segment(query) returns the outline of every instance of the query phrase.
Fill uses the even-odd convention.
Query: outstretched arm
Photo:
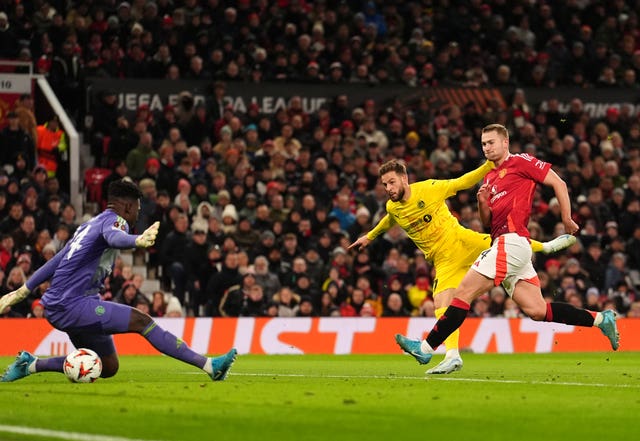
[[[366,234],[357,239],[355,242],[348,246],[348,249],[352,249],[356,247],[361,250],[367,247],[369,243],[381,234],[382,234],[389,230],[393,224],[390,217],[387,213],[378,223],[375,227]]]
[[[573,234],[578,231],[579,227],[573,220],[571,216],[571,206],[566,183],[552,170],[550,168],[543,182],[543,184],[553,187],[556,197],[558,200],[560,207],[561,218],[565,228],[566,233]]]
[[[450,189],[453,195],[459,191],[471,188],[483,179],[486,174],[495,167],[494,163],[490,161],[486,161],[483,165],[455,179],[450,180]]]
[[[51,278],[60,261],[65,254],[65,250],[62,250],[37,270],[24,285],[0,298],[0,314],[2,314],[7,307],[17,304],[26,298],[32,290],[42,283]]]

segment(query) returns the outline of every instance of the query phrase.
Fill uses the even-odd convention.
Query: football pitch
[[[519,354],[463,354],[465,365],[462,371],[446,376],[424,377],[425,368],[406,355],[336,356],[239,356],[226,381],[214,383],[201,371],[164,356],[122,357],[118,376],[91,384],[71,384],[62,374],[48,373],[34,375],[13,383],[0,383],[0,440],[166,441],[209,440],[386,440],[564,440],[635,439],[640,418],[640,352],[607,353]],[[11,357],[0,357],[0,370],[12,361]]]

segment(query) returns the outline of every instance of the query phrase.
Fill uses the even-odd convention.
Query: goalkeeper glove
[[[141,235],[136,238],[135,243],[137,247],[142,248],[147,248],[153,246],[157,235],[160,223],[157,221],[144,231]]]
[[[22,285],[22,286],[0,298],[0,314],[4,313],[4,310],[8,307],[16,304],[20,302],[25,299],[30,292],[26,285]]]

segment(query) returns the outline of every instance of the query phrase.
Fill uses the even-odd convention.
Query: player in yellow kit
[[[469,268],[481,252],[491,247],[491,238],[489,234],[483,234],[463,227],[451,213],[445,201],[459,191],[473,187],[494,167],[493,162],[488,162],[456,179],[442,180],[431,179],[409,184],[406,168],[402,162],[391,160],[382,165],[379,170],[380,179],[389,197],[386,206],[387,213],[371,231],[357,239],[349,248],[361,249],[396,224],[402,228],[416,245],[425,255],[426,259],[432,261],[436,271],[436,278],[433,284],[433,292],[436,318],[440,318],[452,300],[453,290],[459,285]],[[458,350],[459,331],[455,330],[445,341],[446,352],[445,359],[439,364],[425,373],[429,374],[445,374],[461,370],[463,363]],[[545,244],[531,239],[531,247],[534,252],[552,253],[565,248],[576,242],[575,236],[564,234]]]

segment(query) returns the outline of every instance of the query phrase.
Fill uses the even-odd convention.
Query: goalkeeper
[[[361,249],[367,246],[370,242],[396,224],[402,228],[424,254],[427,260],[431,260],[436,270],[436,277],[433,283],[433,293],[436,318],[440,318],[446,310],[453,297],[453,291],[461,282],[467,271],[479,254],[491,246],[490,234],[482,234],[461,226],[449,210],[444,200],[455,195],[459,191],[473,187],[495,166],[489,161],[476,169],[456,179],[444,180],[428,180],[409,184],[405,164],[392,159],[379,168],[379,177],[389,197],[386,207],[387,213],[373,229],[350,245],[349,249],[356,247]],[[425,373],[429,374],[446,374],[460,370],[463,364],[458,348],[459,331],[455,330],[444,342],[446,349],[445,359],[439,364]],[[576,242],[575,236],[564,234],[549,242],[543,243],[532,240],[531,245],[534,252],[552,253],[565,248]]]
[[[220,357],[209,358],[194,352],[180,339],[160,327],[149,315],[129,306],[101,300],[98,294],[104,280],[112,270],[118,249],[147,248],[153,245],[159,228],[159,222],[155,223],[140,235],[129,234],[129,226],[136,223],[139,214],[141,192],[133,182],[124,179],[112,182],[109,186],[106,210],[80,226],[65,247],[34,273],[24,285],[0,299],[0,312],[24,299],[36,287],[50,278],[51,284],[41,299],[47,320],[57,329],[66,332],[75,347],[92,349],[101,357],[103,365],[101,377],[111,377],[118,371],[119,363],[112,335],[122,333],[137,333],[149,341],[158,351],[204,370],[214,381],[223,380],[236,357],[235,348]],[[6,370],[0,381],[6,382],[18,380],[33,373],[50,371],[62,373],[65,357],[38,358],[26,351],[21,351],[14,362]]]

